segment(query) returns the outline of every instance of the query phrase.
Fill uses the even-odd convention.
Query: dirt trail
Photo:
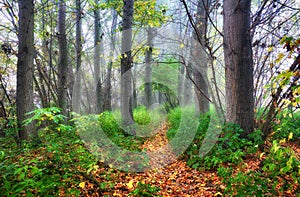
[[[109,173],[111,182],[114,186],[100,194],[93,191],[94,185],[92,184],[85,188],[85,192],[90,194],[86,196],[116,196],[125,197],[137,187],[138,183],[148,184],[162,189],[156,194],[165,197],[185,197],[192,196],[190,197],[211,196],[221,196],[221,192],[224,187],[215,172],[205,171],[197,171],[187,166],[185,161],[177,160],[176,156],[172,152],[171,148],[168,145],[168,140],[166,135],[169,125],[165,122],[161,127],[154,131],[154,135],[143,144],[141,148],[146,150],[150,158],[150,165],[153,167],[149,171],[137,173],[122,172],[106,167],[100,168],[95,172],[93,174],[95,178],[99,183],[103,182],[107,182],[107,177]]]
[[[155,131],[155,136],[146,141],[141,148],[145,148],[150,156],[150,162],[151,166],[154,166],[154,169],[144,173],[140,174],[140,175],[145,182],[153,184],[161,188],[159,195],[166,196],[217,196],[218,190],[220,190],[221,181],[214,172],[200,172],[188,167],[184,161],[177,160],[176,156],[172,152],[171,146],[168,146],[168,140],[166,135],[169,125],[165,122],[159,129]],[[162,168],[156,168],[161,166],[161,164],[167,163],[170,161],[174,161],[167,165]],[[164,146],[164,149],[160,148]]]

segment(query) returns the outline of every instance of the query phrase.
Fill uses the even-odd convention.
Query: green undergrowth
[[[90,115],[76,116],[74,119],[77,131],[83,141],[88,148],[100,161],[104,162],[110,166],[124,170],[142,170],[149,165],[149,157],[144,150],[141,149],[141,145],[150,137],[153,135],[153,130],[161,125],[164,119],[162,114],[158,111],[154,110],[147,110],[145,107],[141,106],[133,110],[134,124],[129,126],[123,126],[120,111],[104,112],[99,115]]]
[[[294,142],[300,142],[300,112],[295,113],[290,111],[291,110],[285,110],[278,115],[277,119],[278,123],[277,124],[273,123],[273,131],[274,131],[271,136],[272,139],[275,140],[286,138]]]
[[[88,182],[99,186],[89,189],[91,193],[100,193],[110,190],[112,186],[112,180],[108,180],[103,182],[99,182],[93,178],[91,173],[101,166],[106,167],[121,165],[132,158],[121,153],[141,152],[140,146],[146,138],[137,136],[128,135],[120,125],[120,112],[105,112],[99,115],[83,115],[73,114],[73,119],[69,120],[61,114],[61,109],[53,107],[36,110],[28,114],[31,117],[23,123],[28,124],[34,122],[38,128],[39,144],[34,144],[30,142],[22,142],[22,146],[18,147],[14,137],[13,130],[5,131],[8,135],[4,138],[0,138],[0,196],[79,196],[83,193],[82,184]],[[143,107],[134,110],[134,117],[138,125],[149,126],[153,127],[161,124],[162,116],[156,111],[149,111]],[[133,194],[151,194],[156,192],[158,188],[153,187],[150,185],[140,185],[135,189]],[[115,144],[122,151],[118,157],[116,152],[104,152],[105,149],[111,151],[108,146]],[[136,169],[141,168],[146,161],[142,161],[138,164],[133,164]],[[104,157],[99,157],[94,151],[98,152],[104,153]],[[101,176],[109,177],[106,173]],[[103,141],[105,146],[101,147]]]
[[[224,192],[229,195],[244,196],[299,196],[300,192],[300,162],[299,153],[297,155],[290,145],[299,145],[299,131],[300,125],[299,112],[295,113],[287,110],[285,110],[276,117],[276,122],[272,123],[273,131],[266,141],[265,143],[269,144],[264,150],[264,152],[259,152],[260,165],[257,169],[246,171],[238,171],[233,167],[228,168],[220,167],[218,169],[218,175],[223,178],[223,181],[227,186]]]
[[[214,131],[207,129],[214,126],[211,122],[212,112],[208,112],[207,114],[201,114],[196,117],[193,117],[194,121],[198,122],[194,135],[192,142],[191,142],[182,156],[186,159],[188,165],[194,168],[200,168],[213,169],[224,163],[239,164],[247,154],[255,153],[258,149],[259,145],[262,143],[261,132],[258,130],[246,137],[242,137],[243,131],[239,126],[231,123],[226,124],[221,126],[219,133],[211,133]],[[167,134],[168,138],[171,139],[178,134],[178,131],[183,130],[186,132],[192,132],[189,129],[190,124],[185,124],[182,120],[184,118],[183,110],[187,111],[187,114],[192,114],[192,108],[176,108],[168,114],[168,119],[170,123],[170,128]],[[208,154],[204,155],[199,151],[203,150],[203,146],[209,146],[210,148]],[[218,128],[217,124],[214,128]]]
[[[109,139],[115,144],[121,148],[127,149],[131,151],[141,151],[140,147],[147,138],[153,135],[153,130],[158,127],[163,123],[164,119],[164,114],[159,111],[159,109],[147,110],[143,105],[133,110],[133,118],[135,122],[132,126],[123,126],[120,111],[109,112],[109,111],[104,112],[99,115],[88,115],[78,116],[74,119],[77,126],[77,130],[81,136],[86,139],[90,136],[90,138],[95,138],[95,140],[101,140],[94,137],[97,136],[102,136]],[[136,135],[131,135],[133,131]]]
[[[138,196],[147,197],[154,197],[152,196],[161,197],[156,194],[161,190],[161,188],[154,186],[150,184],[147,184],[139,182],[136,188],[131,192],[130,192],[129,196],[133,196],[140,197]]]
[[[60,112],[59,108],[49,108],[45,109],[39,109],[31,113],[32,117],[24,123],[27,124],[34,120],[39,128],[39,144],[34,146],[30,143],[23,142],[21,147],[18,147],[11,137],[1,138],[1,149],[0,166],[0,188],[2,196],[58,196],[60,192],[70,195],[79,195],[80,190],[77,186],[86,174],[86,170],[96,164],[96,160],[86,149],[72,126],[61,123],[65,118]],[[12,142],[8,144],[7,140]]]
[[[295,154],[293,150],[287,147],[282,146],[278,141],[274,140],[270,150],[266,153],[262,153],[263,159],[258,169],[246,171],[237,170],[233,167],[224,167],[220,166],[217,170],[218,174],[223,180],[226,185],[225,194],[232,196],[289,196],[293,194],[300,194],[300,161]]]
[[[216,170],[226,186],[224,194],[230,196],[274,196],[300,193],[299,185],[300,179],[300,162],[299,158],[292,149],[288,147],[287,142],[295,143],[299,142],[299,130],[300,126],[299,117],[299,113],[283,113],[278,116],[279,123],[273,125],[274,131],[268,139],[272,145],[263,152],[260,152],[259,147],[265,143],[262,139],[262,132],[259,130],[255,130],[250,134],[245,136],[243,130],[238,125],[231,123],[222,124],[221,131],[216,139],[211,138],[213,145],[205,155],[201,155],[202,148],[208,140],[211,134],[210,128],[212,112],[206,114],[202,114],[195,118],[198,122],[198,127],[192,142],[182,154],[182,158],[186,160],[188,165],[199,170]],[[170,124],[170,128],[167,133],[169,140],[176,138],[181,129],[185,129],[185,132],[191,132],[190,127],[182,121],[186,115],[185,111],[189,111],[191,115],[194,111],[190,108],[174,108],[168,115],[168,119]],[[246,166],[245,160],[250,157],[257,157],[261,162],[258,169],[243,171]],[[249,162],[247,165],[251,165],[251,159]],[[216,135],[211,136],[216,137]]]

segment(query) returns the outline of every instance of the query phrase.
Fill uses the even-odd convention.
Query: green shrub
[[[158,128],[164,123],[166,119],[166,114],[165,116],[164,109],[163,111],[161,107],[162,106],[147,110],[145,106],[139,106],[139,107],[133,110],[133,114],[135,122],[134,127],[136,136],[139,136],[145,138],[150,137],[155,135],[154,131]]]
[[[179,127],[181,122],[182,108],[178,107],[179,108],[176,108],[170,111],[170,114],[169,112],[167,116],[170,126],[170,128],[177,130]]]
[[[180,154],[184,153],[193,142],[194,139],[197,132],[197,130],[199,122],[196,113],[194,109],[190,107],[187,107],[183,108],[176,108],[172,110],[171,111],[168,115],[167,117],[170,124],[170,128],[167,132],[167,136],[170,142],[170,144],[174,152],[179,155]],[[185,157],[185,154],[181,155]]]
[[[300,192],[300,162],[295,155],[295,154],[291,149],[280,146],[278,142],[275,140],[271,149],[264,161],[262,163],[261,168],[254,171],[253,170],[246,172],[238,172],[234,174],[232,168],[218,167],[218,174],[223,180],[227,187],[224,192],[225,194],[239,196],[281,196],[287,192],[292,194],[296,194]],[[295,185],[297,189],[295,191]]]
[[[104,132],[110,136],[112,136],[116,134],[121,132],[121,129],[119,124],[116,120],[113,113],[108,111],[101,113],[99,116],[99,123]]]
[[[262,142],[261,133],[259,130],[255,130],[253,133],[246,137],[241,137],[244,131],[238,125],[231,123],[225,124],[221,134],[213,148],[210,151],[205,157],[200,157],[200,155],[195,154],[199,148],[196,146],[201,143],[198,143],[193,145],[187,164],[192,167],[197,168],[202,167],[210,169],[212,168],[216,168],[220,165],[224,163],[233,164],[238,164],[243,161],[243,159],[247,154],[251,154],[257,151],[259,146]],[[201,132],[196,136],[200,136],[198,141],[201,142]],[[207,118],[204,119],[207,125]],[[202,132],[202,137],[206,134]],[[204,126],[205,129],[205,123]]]
[[[291,177],[295,180],[296,180],[300,181],[300,162],[299,158],[297,158],[293,150],[287,147],[282,147],[279,143],[278,141],[274,140],[273,145],[267,158],[264,160],[263,164],[264,164],[263,168],[262,168],[267,175],[271,178],[282,177],[282,178],[286,175],[290,176]]]
[[[96,161],[94,157],[83,147],[82,143],[73,126],[61,123],[66,121],[64,116],[61,115],[59,108],[47,108],[36,110],[30,113],[31,117],[25,121],[25,125],[35,121],[39,127],[39,135],[42,139],[39,147],[33,147],[25,142],[21,148],[14,147],[14,151],[8,147],[4,150],[5,156],[4,160],[0,165],[0,192],[5,196],[58,196],[60,189],[65,188],[66,194],[79,196],[80,191],[75,185],[80,184],[83,172],[78,169],[89,169],[89,166],[95,165]]]
[[[189,145],[183,156],[187,161],[188,165],[194,168],[215,168],[224,163],[238,164],[242,161],[246,154],[255,153],[258,149],[259,145],[263,144],[262,139],[262,134],[260,130],[256,130],[248,136],[244,137],[244,131],[237,125],[232,123],[228,123],[223,126],[222,132],[216,143],[210,151],[205,157],[199,155],[199,151],[202,145],[203,140],[207,135],[212,135],[207,132],[211,119],[211,114],[215,112],[212,111],[206,114],[200,114],[198,119],[193,116],[193,109],[189,108],[176,108],[170,112],[167,116],[170,124],[170,128],[167,133],[167,136],[169,140],[173,139],[176,134],[177,136],[179,131],[183,132],[183,135],[187,135],[187,134],[195,124],[191,122],[193,118],[196,122],[198,120],[198,124],[196,133],[192,141]],[[187,114],[192,114],[188,117],[182,117],[183,111]],[[185,118],[186,123],[182,121]],[[183,143],[179,141],[178,144]]]
[[[147,110],[145,106],[140,106],[136,108],[133,111],[133,115],[135,122],[139,125],[148,125],[151,121],[150,113]]]
[[[227,196],[273,196],[269,194],[271,194],[275,192],[274,188],[270,188],[268,184],[269,184],[270,180],[264,177],[262,173],[258,171],[240,172],[234,174],[232,168],[227,168],[219,166],[218,171],[218,176],[222,178],[223,183],[225,183],[226,187],[223,193]]]
[[[158,196],[157,194],[161,189],[158,187],[154,186],[150,184],[146,184],[144,183],[138,182],[138,184],[136,188],[131,192],[130,192],[129,196],[134,196],[141,197],[139,196],[145,197],[149,197]]]
[[[129,135],[121,128],[118,121],[117,121],[113,112],[104,112],[99,115],[90,115],[78,116],[73,120],[76,122],[76,126],[77,130],[82,138],[86,142],[91,143],[93,142],[95,147],[101,146],[105,147],[106,145],[112,143],[121,148],[133,151],[140,151],[140,145],[143,143],[144,139],[140,137]]]
[[[288,139],[292,141],[300,141],[300,112],[296,113],[288,111],[283,111],[278,117],[278,118],[280,121],[280,123],[276,125],[275,123],[274,126],[274,132],[272,136],[272,139],[276,139],[279,140],[284,138]]]
[[[168,121],[170,125],[170,127],[168,131],[167,132],[167,136],[169,140],[173,138],[176,134],[179,128],[181,122],[182,108],[178,107],[179,108],[176,108],[170,111],[167,116]]]

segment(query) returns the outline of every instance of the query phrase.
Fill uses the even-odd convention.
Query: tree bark
[[[59,2],[58,23],[58,36],[59,54],[58,75],[58,105],[62,110],[63,115],[68,115],[67,108],[67,86],[68,66],[68,50],[66,32],[66,5],[64,0],[60,0]]]
[[[145,80],[145,105],[147,109],[149,109],[152,103],[152,68],[151,63],[152,59],[153,43],[153,29],[154,28],[150,27],[148,29],[147,41],[147,45],[145,61],[146,65]]]
[[[81,99],[81,76],[82,78],[81,66],[82,58],[81,60],[82,54],[81,56],[82,50],[82,43],[81,39],[82,35],[82,24],[81,11],[82,13],[81,6],[81,0],[76,0],[76,75],[73,90],[73,99],[72,97],[73,103],[72,102],[73,107],[73,111],[77,113],[81,112],[80,111]]]
[[[117,16],[118,18],[117,11],[114,9],[112,9],[112,14],[113,18],[111,32],[111,36],[110,51],[110,55],[109,55],[111,60],[110,61],[107,68],[107,75],[105,88],[104,95],[104,103],[103,110],[107,110],[110,111],[112,110],[111,99],[112,101],[112,94],[111,90],[112,86],[111,83],[112,71],[112,67],[113,63],[112,59],[114,55],[115,47],[116,34],[117,22]]]
[[[103,112],[104,99],[103,98],[103,90],[101,78],[100,76],[101,72],[101,63],[100,65],[101,59],[101,51],[103,52],[103,48],[101,49],[102,45],[101,40],[102,42],[101,36],[102,38],[101,32],[100,13],[99,9],[97,8],[95,8],[94,13],[94,29],[95,27],[94,34],[94,47],[95,45],[94,52],[94,76],[96,91],[96,113],[100,113]],[[99,4],[99,0],[95,0],[95,4],[97,5]]]
[[[254,127],[254,118],[253,75],[253,66],[252,51],[250,31],[250,12],[251,0],[224,0],[223,8],[224,18],[224,44],[225,66],[226,90],[226,121],[238,124],[245,130],[245,135],[252,132]]]
[[[193,73],[193,71],[192,66],[193,68],[192,62],[188,62],[188,66],[187,64],[184,80],[183,87],[183,106],[187,106],[191,102],[191,98],[193,97],[191,89],[192,85],[191,80],[190,82],[189,77],[187,73],[190,72],[188,73]]]
[[[133,119],[132,104],[131,98],[132,90],[132,69],[131,71],[132,65],[132,54],[131,50],[132,46],[132,27],[134,7],[134,1],[132,0],[124,0],[123,14],[122,33],[122,39],[121,48],[122,52],[121,63],[121,112],[124,126],[129,126],[133,124],[134,123]]]
[[[194,60],[195,64],[195,69],[193,69],[194,79],[195,83],[198,88],[195,89],[196,96],[198,104],[199,111],[200,113],[204,113],[208,112],[209,108],[209,102],[205,96],[203,95],[204,93],[207,97],[208,96],[207,73],[208,65],[207,67],[208,61],[207,56],[205,50],[206,45],[206,41],[207,25],[208,15],[207,11],[210,6],[210,0],[202,0],[198,1],[197,9],[196,28],[194,31],[193,36],[194,40],[195,40],[199,41],[197,42],[192,41],[193,50],[192,52],[192,56]],[[197,32],[200,37],[200,41],[197,37]],[[202,93],[197,89],[199,88],[202,92]]]
[[[18,48],[17,73],[17,96],[16,100],[18,127],[18,136],[20,140],[28,140],[30,139],[37,140],[38,136],[37,132],[33,123],[26,126],[23,125],[23,121],[29,117],[26,114],[34,109],[33,100],[33,71],[34,67],[33,63],[35,50],[34,49],[34,5],[33,0],[19,0],[19,22],[18,41],[19,39]]]

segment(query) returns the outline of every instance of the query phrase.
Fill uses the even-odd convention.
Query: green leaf
[[[38,168],[35,166],[33,166],[31,170],[31,171],[33,174],[37,174],[39,172],[39,168]]]

